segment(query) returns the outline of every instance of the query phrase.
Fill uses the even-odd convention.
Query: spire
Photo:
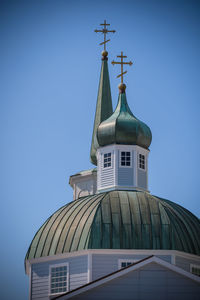
[[[112,61],[112,64],[121,64],[121,74],[117,76],[117,78],[121,77],[121,82],[118,87],[119,87],[119,94],[118,103],[116,108],[113,114],[107,119],[102,122],[99,126],[97,130],[97,137],[98,143],[101,147],[113,144],[133,145],[137,145],[142,147],[146,149],[150,146],[152,137],[151,131],[149,127],[144,123],[135,117],[132,113],[128,105],[125,92],[126,86],[123,82],[123,75],[127,73],[127,71],[123,71],[123,65],[127,64],[131,66],[132,62],[125,62],[122,60],[128,56],[124,56],[122,51],[121,55],[116,57],[121,58],[121,62]]]
[[[106,26],[111,25],[106,23],[104,20],[104,24],[99,24],[104,26],[103,30],[95,30],[95,32],[102,32],[104,35],[104,42],[100,43],[100,45],[104,45],[104,49],[102,52],[102,61],[100,79],[97,99],[96,110],[93,131],[92,140],[90,154],[90,158],[91,162],[95,165],[97,165],[96,153],[97,149],[99,146],[97,139],[97,129],[100,123],[109,118],[113,112],[112,101],[111,95],[110,84],[108,68],[108,56],[107,58],[108,53],[105,46],[106,44],[109,40],[106,40],[106,34],[110,32],[116,32],[114,30],[110,30],[110,31],[106,28]]]

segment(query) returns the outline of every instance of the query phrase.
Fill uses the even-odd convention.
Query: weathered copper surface
[[[113,114],[106,120],[100,124],[97,130],[97,139],[100,146],[103,146],[113,144],[121,144],[134,145],[138,145],[147,149],[150,145],[152,138],[151,130],[147,125],[135,117],[132,113],[129,107],[127,102],[125,93],[120,93],[119,95],[118,104]]]
[[[153,196],[146,192],[126,191],[113,191],[111,192],[98,194],[80,198],[62,207],[51,216],[42,226],[36,234],[27,252],[26,259],[30,259],[40,257],[54,255],[61,253],[76,251],[86,249],[172,249],[200,255],[200,220],[184,208],[173,202]]]

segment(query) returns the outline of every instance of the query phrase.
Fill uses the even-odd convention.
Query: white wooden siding
[[[192,264],[199,265],[200,268],[200,259],[199,257],[197,260],[193,260],[185,258],[180,256],[176,256],[175,260],[175,264],[179,267],[185,270],[186,271],[190,272],[190,264]]]
[[[93,254],[92,257],[92,280],[96,280],[96,279],[101,277],[118,270],[118,260],[121,259],[125,259],[140,260],[145,258],[149,255],[140,255],[128,254],[130,255],[124,254],[117,254],[111,255],[107,254]],[[169,255],[156,255],[157,257],[166,261],[170,263],[171,261],[171,256]]]
[[[147,175],[146,171],[142,170],[141,171],[138,167],[138,187],[140,187],[144,189],[147,189]]]
[[[54,264],[63,263],[69,263],[69,289],[71,290],[76,288],[87,283],[88,281],[88,259],[87,255],[83,256],[77,257],[72,258],[64,259],[58,261],[58,260],[50,262],[33,264],[32,267],[32,277],[31,290],[32,290],[31,294],[31,299],[29,300],[38,300],[42,299],[45,300],[49,300],[49,266]]]
[[[166,268],[155,263],[150,264],[142,267],[141,269],[130,272],[127,274],[106,283],[101,286],[95,287],[92,289],[83,293],[73,297],[74,300],[92,300],[96,299],[98,300],[102,299],[107,300],[153,300],[199,300],[200,289],[200,285],[192,280],[181,275],[173,271]]]

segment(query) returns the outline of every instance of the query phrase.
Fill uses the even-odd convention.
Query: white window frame
[[[146,171],[146,164],[147,162],[146,155],[142,153],[138,153],[138,168],[143,171]],[[144,156],[144,168],[141,168],[140,165],[140,155]]]
[[[69,263],[61,263],[57,264],[53,264],[49,266],[49,296],[59,295],[67,293],[69,290]],[[52,283],[51,281],[52,277],[51,279],[52,275],[51,277],[52,271],[51,273],[52,268],[60,267],[64,267],[65,266],[67,267],[66,282],[66,291],[54,293],[51,293],[51,283]]]
[[[192,268],[195,268],[199,270],[200,273],[200,265],[192,264],[190,264],[190,272],[194,275],[198,276],[199,278],[200,275],[198,275],[192,272]]]
[[[122,265],[120,264],[125,263],[131,263],[132,264],[137,262],[138,261],[140,260],[138,259],[118,259],[118,270],[124,268],[120,266]]]
[[[119,153],[119,167],[122,168],[132,168],[132,151],[130,150],[120,150]],[[121,154],[122,152],[126,152],[124,153],[129,152],[130,154],[130,166],[125,165],[121,165],[122,160],[121,159]]]
[[[102,154],[102,165],[103,169],[108,169],[112,168],[112,163],[113,156],[112,151],[108,151],[103,153]],[[109,166],[104,167],[104,155],[107,155],[105,154],[110,154],[111,155],[110,158],[111,158],[110,163],[111,165]]]

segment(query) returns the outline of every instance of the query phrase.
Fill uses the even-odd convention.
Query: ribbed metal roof
[[[200,255],[200,220],[184,208],[173,202],[153,196],[146,192],[126,191],[112,191],[110,192],[84,197],[69,203],[58,210],[46,221],[35,235],[27,253],[26,259],[34,258],[87,249],[173,249],[195,254]]]

